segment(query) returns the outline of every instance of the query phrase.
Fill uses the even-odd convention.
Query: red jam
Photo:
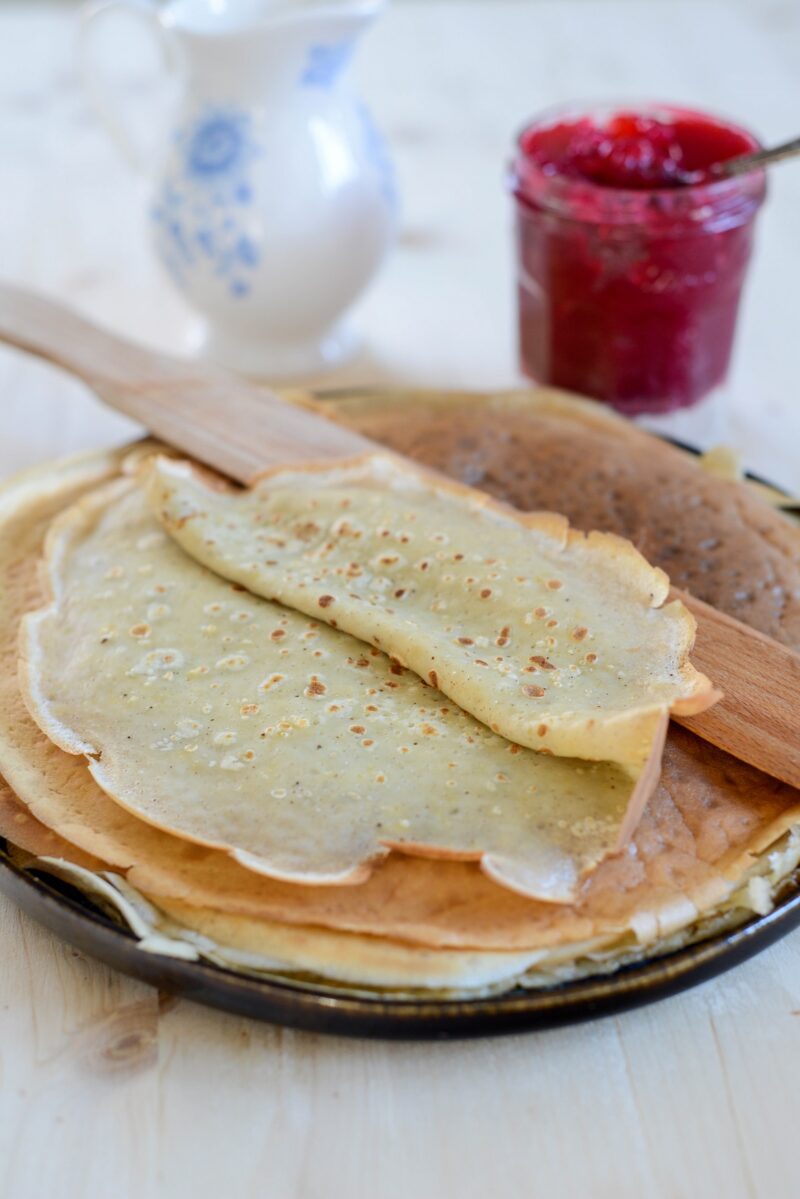
[[[530,126],[521,134],[512,185],[518,203],[520,352],[523,370],[536,380],[591,395],[629,413],[668,411],[696,403],[725,379],[730,358],[741,290],[752,247],[753,220],[766,191],[763,172],[717,181],[702,179],[702,172],[716,162],[753,150],[759,145],[751,135],[718,119],[681,109],[661,108],[644,113],[623,111],[555,117]]]

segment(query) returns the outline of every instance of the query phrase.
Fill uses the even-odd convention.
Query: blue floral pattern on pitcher
[[[359,100],[357,108],[363,135],[367,159],[379,179],[381,194],[391,209],[395,211],[398,205],[395,172],[385,139],[377,127],[367,106]]]
[[[197,177],[208,177],[221,175],[235,171],[244,164],[247,151],[247,139],[244,127],[247,117],[215,114],[200,121],[192,132],[187,151],[187,172]]]
[[[331,88],[341,75],[348,64],[355,46],[351,40],[336,43],[312,45],[300,81],[302,87],[318,87],[326,89]]]
[[[251,290],[250,274],[259,264],[259,249],[247,230],[253,196],[249,167],[260,151],[252,131],[252,120],[246,112],[228,108],[205,110],[187,127],[176,132],[172,162],[152,209],[162,261],[178,283],[182,283],[191,269],[204,265],[210,268],[233,299],[246,296]]]

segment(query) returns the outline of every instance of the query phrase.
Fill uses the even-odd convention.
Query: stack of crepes
[[[562,516],[527,515],[383,454],[335,467],[277,470],[245,492],[149,444],[129,452],[83,458],[20,477],[2,493],[0,770],[3,776],[2,831],[17,850],[118,908],[141,938],[142,949],[202,957],[244,970],[398,993],[483,994],[606,970],[764,908],[800,853],[791,829],[798,817],[797,794],[676,731],[661,762],[669,714],[698,712],[716,698],[711,683],[690,665],[693,618],[668,596],[668,577],[617,534],[574,532]],[[563,401],[562,425],[583,409]]]

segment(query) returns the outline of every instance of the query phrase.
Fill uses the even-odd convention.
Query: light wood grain
[[[19,287],[0,284],[0,338],[78,374],[108,405],[137,420],[159,436],[216,469],[248,484],[267,466],[346,458],[381,448],[352,431],[235,376],[195,364],[193,371],[182,361],[142,348],[105,332],[67,307]],[[765,636],[720,613],[684,592],[679,597],[693,612],[699,628],[694,662],[726,693],[723,703],[683,721],[700,737],[791,785],[800,787],[800,732],[795,715],[800,709],[800,657]]]
[[[712,678],[723,694],[722,700],[702,714],[676,718],[679,722],[706,740],[739,758],[796,787],[800,787],[800,655],[720,612],[685,592],[676,590],[672,593],[688,606],[697,620],[697,637],[692,653],[692,663]]]
[[[694,991],[625,1016],[540,1035],[441,1045],[362,1044],[272,1029],[183,1002],[159,1005],[157,993],[84,959],[0,898],[0,1193],[6,1199],[407,1199],[794,1199],[798,1195],[797,1080],[800,1063],[800,934]],[[514,385],[512,239],[501,177],[511,131],[528,113],[573,97],[661,96],[729,112],[774,139],[794,133],[800,104],[800,12],[791,0],[741,6],[620,0],[473,0],[463,3],[393,5],[361,48],[360,83],[392,141],[404,210],[401,244],[356,318],[368,346],[350,370],[326,381],[488,388]],[[81,97],[73,55],[73,11],[70,4],[7,0],[0,8],[0,134],[2,197],[0,266],[3,276],[54,294],[120,334],[172,354],[188,354],[196,343],[197,321],[168,288],[146,247],[146,187],[116,158]],[[789,164],[775,176],[760,229],[734,372],[717,422],[696,410],[665,423],[689,441],[725,440],[742,450],[749,467],[800,490],[800,411],[796,382],[796,263],[800,254],[800,174]],[[101,405],[84,385],[43,363],[0,348],[0,476],[62,454],[130,439],[141,428]],[[126,1070],[97,1069],[97,1049],[115,1044],[116,1031],[144,1003],[157,1047]],[[145,112],[144,133],[158,127],[159,109],[147,108],[149,81],[126,34],[113,56],[129,114]]]

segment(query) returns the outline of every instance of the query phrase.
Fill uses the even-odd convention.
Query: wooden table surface
[[[202,1009],[117,975],[65,946],[0,899],[0,1194],[6,1199],[265,1197],[269,1199],[422,1199],[553,1196],[563,1199],[792,1197],[800,1193],[795,1136],[800,1045],[800,933],[714,982],[648,1009],[562,1031],[478,1042],[414,1046],[345,1041],[289,1032]],[[394,6],[361,49],[360,76],[395,150],[404,204],[402,236],[394,257],[357,314],[366,344],[361,359],[327,383],[361,381],[487,387],[515,384],[510,213],[501,181],[511,134],[528,112],[574,97],[658,96],[728,111],[775,141],[795,133],[800,107],[800,15],[791,2],[732,7],[680,2],[444,0]],[[74,10],[69,4],[7,3],[0,9],[0,274],[59,294],[114,328],[163,348],[191,352],[197,324],[161,278],[149,254],[144,216],[147,186],[120,163],[82,98],[74,58]],[[742,450],[749,465],[800,490],[800,400],[796,380],[796,274],[800,260],[800,166],[786,165],[774,175],[745,306],[732,381],[716,403],[666,424],[679,435],[703,442],[725,439]],[[75,449],[119,442],[133,427],[102,409],[79,384],[17,354],[0,350],[0,475]],[[123,97],[146,131],[154,127],[148,68],[130,39],[118,44]]]

